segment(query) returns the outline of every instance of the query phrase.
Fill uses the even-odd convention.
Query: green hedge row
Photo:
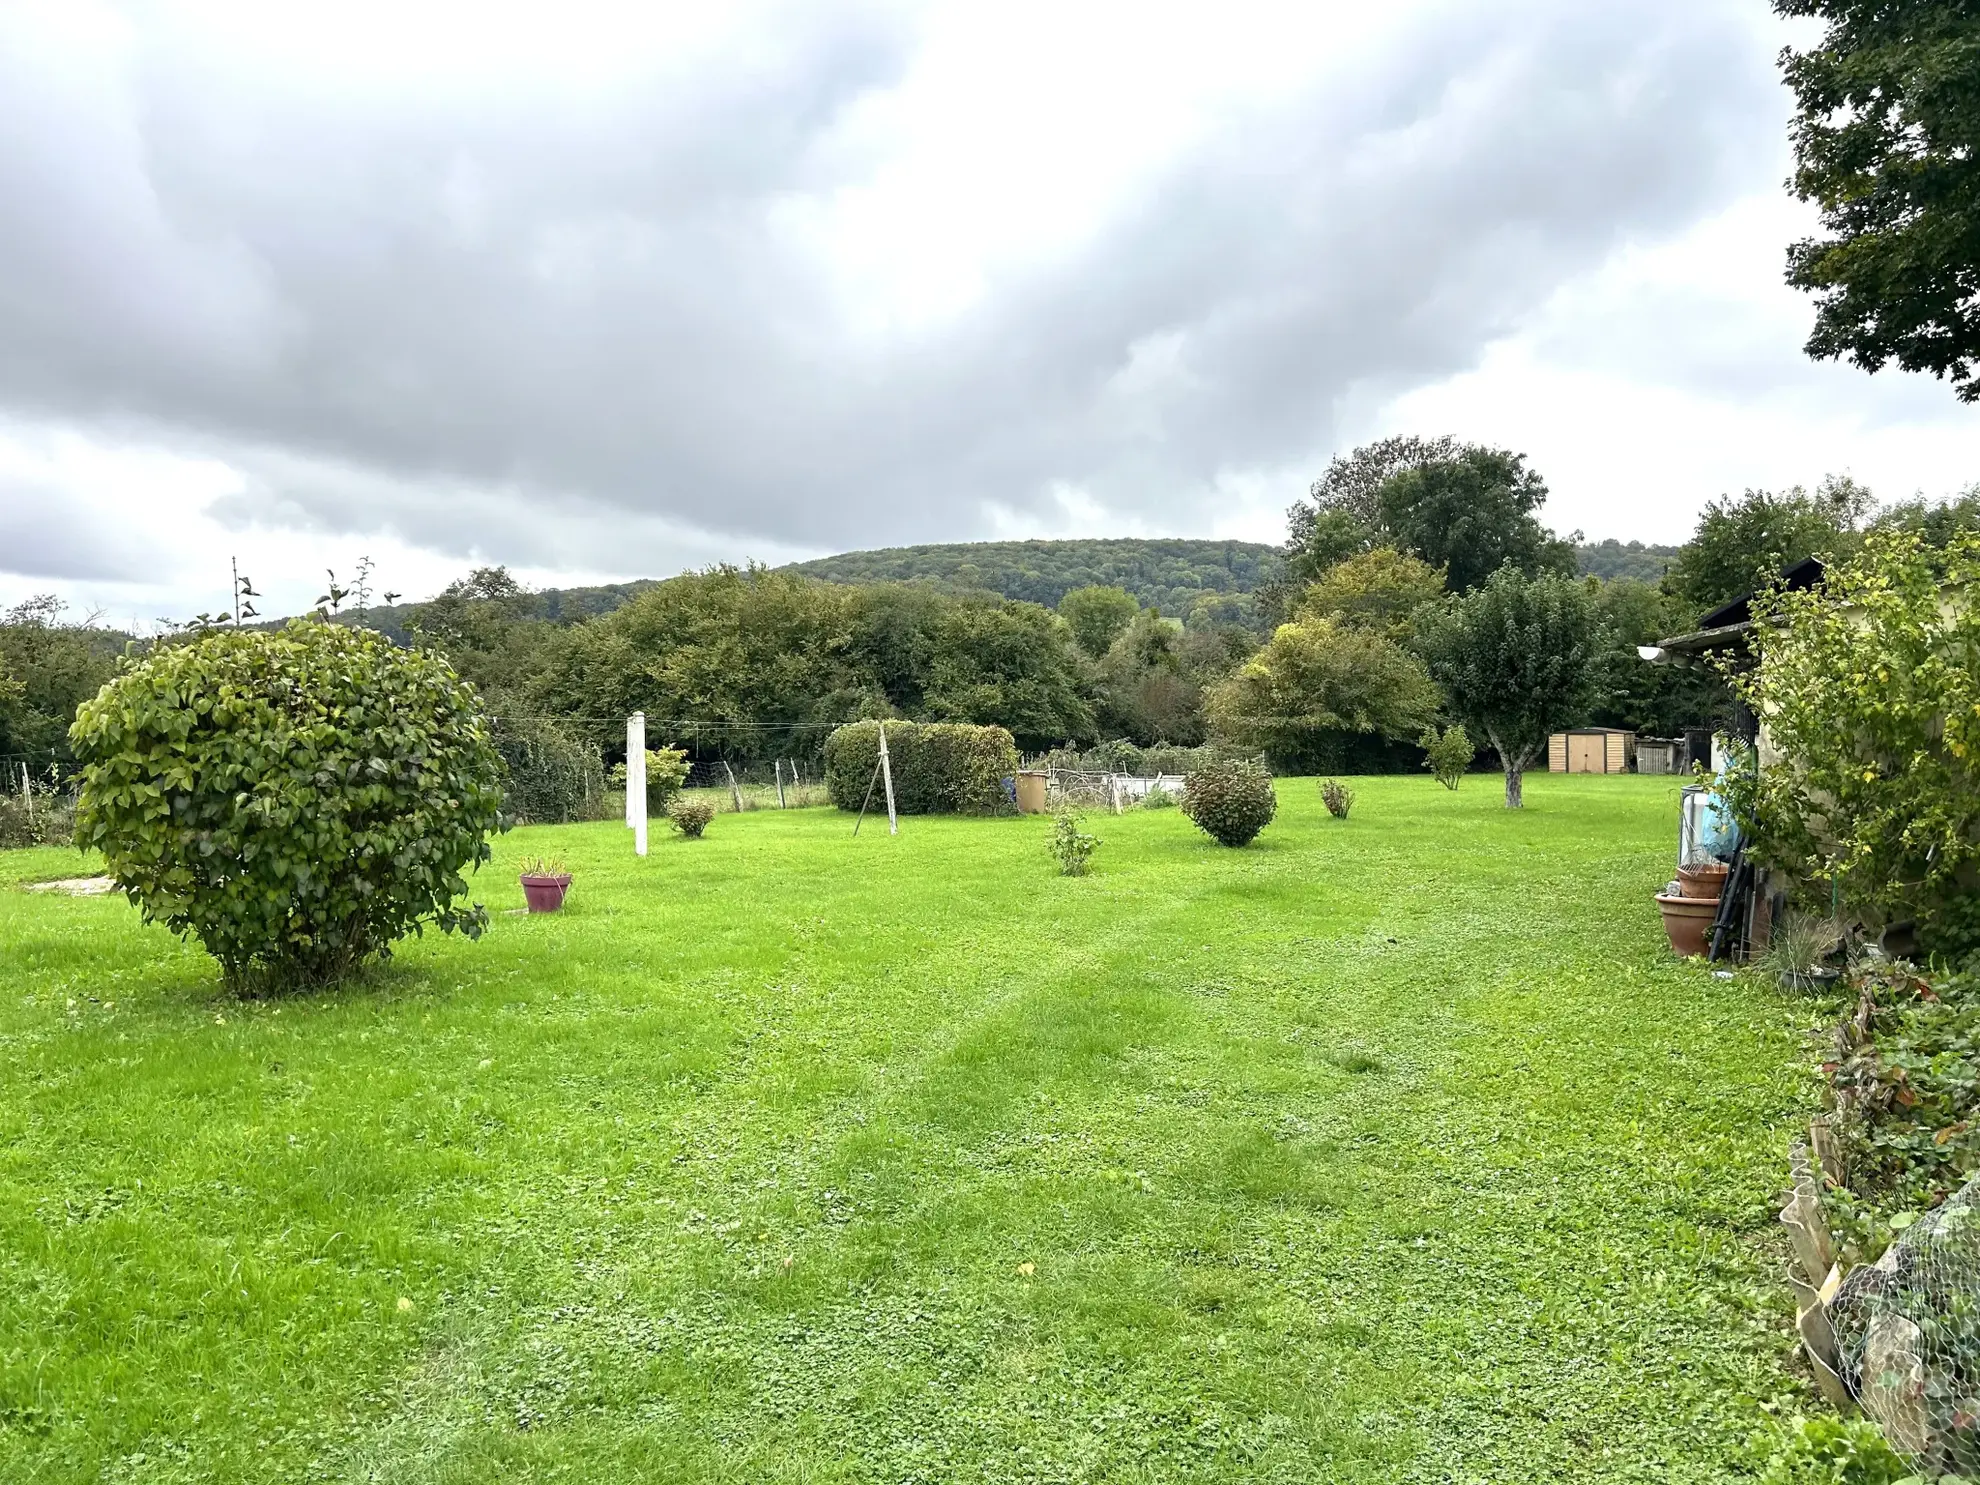
[[[885,726],[897,811],[910,814],[995,812],[1006,805],[1003,780],[1017,773],[1019,760],[1012,734],[1002,727],[949,723],[888,722]],[[869,721],[839,727],[828,738],[825,749],[826,784],[832,801],[843,810],[859,811],[866,796],[878,758],[880,723]],[[872,808],[885,811],[880,788],[874,787]]]

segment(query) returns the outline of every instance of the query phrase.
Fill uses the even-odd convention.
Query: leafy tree
[[[1732,717],[1732,698],[1722,679],[1710,669],[1647,663],[1637,649],[1692,628],[1696,615],[1687,602],[1647,583],[1625,578],[1595,585],[1591,590],[1609,643],[1598,661],[1597,694],[1587,719],[1594,725],[1618,727],[1655,736],[1675,736],[1692,727],[1718,726]]]
[[[1846,477],[1829,476],[1812,495],[1799,485],[1779,494],[1749,489],[1741,497],[1723,497],[1707,504],[1693,537],[1681,547],[1665,579],[1665,589],[1683,601],[1687,628],[1704,613],[1772,583],[1786,567],[1812,556],[1834,556],[1851,548],[1855,528],[1875,503],[1869,492]]]
[[[1426,563],[1387,546],[1354,555],[1330,568],[1305,590],[1298,607],[1302,616],[1337,619],[1346,627],[1365,629],[1399,642],[1406,642],[1412,631],[1412,614],[1423,605],[1442,597],[1445,592],[1444,573]]]
[[[490,857],[485,836],[499,824],[502,770],[474,693],[438,656],[399,648],[375,633],[301,619],[274,633],[221,628],[153,651],[80,709],[70,736],[83,773],[76,840],[102,851],[110,873],[148,920],[199,938],[234,988],[322,983],[344,976],[426,923],[478,936],[487,913],[455,905],[469,891],[463,872]]]
[[[1550,733],[1581,722],[1592,699],[1599,660],[1606,643],[1595,601],[1586,584],[1553,574],[1530,577],[1508,565],[1472,593],[1454,596],[1419,615],[1417,643],[1433,676],[1446,690],[1452,710],[1481,733],[1499,756],[1504,773],[1506,807],[1523,807],[1523,772],[1545,748]]]
[[[1290,770],[1326,771],[1337,767],[1354,738],[1413,739],[1436,713],[1439,696],[1421,660],[1383,635],[1327,617],[1308,617],[1280,627],[1268,644],[1209,695],[1208,712],[1215,735],[1246,748],[1263,748],[1276,764]]]
[[[1269,609],[1280,614],[1293,607],[1304,587],[1334,565],[1360,553],[1385,544],[1444,570],[1451,590],[1467,591],[1508,560],[1528,572],[1575,570],[1574,546],[1553,537],[1535,516],[1548,491],[1537,473],[1525,467],[1524,456],[1450,439],[1405,437],[1384,440],[1336,458],[1305,501],[1289,510],[1289,535],[1283,572],[1267,596]]]
[[[613,613],[576,628],[539,693],[543,706],[564,716],[617,717],[641,710],[681,743],[726,757],[781,756],[818,747],[814,730],[793,725],[856,717],[872,689],[848,658],[857,592],[762,568],[722,566],[658,583]],[[599,740],[609,743],[616,729],[608,725]]]
[[[1004,727],[1026,748],[1044,748],[1057,739],[1094,737],[1095,720],[1062,626],[1052,612],[1035,604],[993,600],[956,602],[943,613],[934,632],[925,693],[926,710],[932,720],[965,722]]]
[[[1893,360],[1903,369],[1928,371],[1950,381],[1964,401],[1980,401],[1980,15],[1970,0],[1774,0],[1778,13],[1827,22],[1819,45],[1782,54],[1783,71],[1799,108],[1790,130],[1797,164],[1791,183],[1798,197],[1818,204],[1825,237],[1804,240],[1789,250],[1788,282],[1817,296],[1817,320],[1806,351],[1818,359],[1846,356],[1871,373]]]
[[[1443,570],[1452,592],[1468,592],[1508,562],[1528,573],[1575,571],[1574,545],[1554,537],[1534,516],[1548,494],[1539,474],[1526,468],[1522,454],[1468,445],[1452,457],[1427,462],[1393,476],[1376,492],[1382,531],[1400,548]]]
[[[1980,533],[1980,483],[1947,500],[1932,502],[1920,497],[1887,505],[1870,524],[1870,529],[1880,531],[1902,530],[1915,533],[1928,552],[1942,553],[1949,549],[1960,535]]]
[[[1679,550],[1674,546],[1649,545],[1635,540],[1624,543],[1612,537],[1598,542],[1581,544],[1576,550],[1577,567],[1582,574],[1609,580],[1628,578],[1654,584],[1661,579]]]
[[[51,768],[63,774],[74,764],[67,733],[79,704],[95,694],[113,675],[126,635],[62,620],[65,605],[53,595],[39,595],[14,606],[0,623],[0,674],[13,677],[14,695],[0,694],[0,754],[15,770],[25,761],[37,775]]]
[[[1805,880],[1833,880],[1847,905],[1874,921],[1916,920],[1926,947],[1957,955],[1980,950],[1980,642],[1980,607],[1965,596],[1980,592],[1980,537],[1960,536],[1938,560],[1914,532],[1873,532],[1859,557],[1830,572],[1823,589],[1763,596],[1756,638],[1758,665],[1734,684],[1762,721],[1773,753],[1735,792],[1735,807],[1762,858]]]
[[[437,597],[403,610],[403,626],[409,638],[444,651],[461,676],[474,684],[498,715],[528,695],[555,665],[559,649],[568,637],[568,628],[547,618],[541,597],[528,591],[503,567],[481,568],[449,584]]]
[[[1096,718],[1099,731],[1147,744],[1161,740],[1191,744],[1202,741],[1203,725],[1200,690],[1184,672],[1181,627],[1150,610],[1142,610],[1115,640],[1096,668]]]
[[[1081,649],[1094,658],[1102,657],[1135,619],[1142,608],[1136,599],[1118,586],[1091,585],[1070,591],[1058,603],[1058,612],[1068,625]]]

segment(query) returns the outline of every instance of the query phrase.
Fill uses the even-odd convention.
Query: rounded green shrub
[[[1271,777],[1261,763],[1245,759],[1223,759],[1205,763],[1187,774],[1181,809],[1196,825],[1225,846],[1242,847],[1252,841],[1276,813],[1276,796]]]
[[[199,939],[235,989],[296,987],[339,979],[428,923],[477,937],[488,919],[484,908],[455,906],[469,892],[464,873],[490,858],[487,835],[499,827],[504,769],[473,691],[439,655],[399,648],[375,632],[299,619],[278,632],[215,630],[157,649],[116,677],[79,710],[70,738],[82,771],[76,842],[102,851],[110,874],[147,919]]]
[[[666,815],[671,824],[685,839],[699,839],[716,813],[715,806],[705,799],[676,796],[666,805]]]

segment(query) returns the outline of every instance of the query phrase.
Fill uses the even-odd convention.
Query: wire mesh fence
[[[1838,1369],[1852,1396],[1881,1427],[1888,1441],[1931,1478],[1980,1476],[1980,1180],[1975,1180],[1916,1222],[1875,1263],[1851,1269],[1828,1309],[1837,1344]]]
[[[829,803],[821,763],[814,759],[798,758],[736,764],[721,760],[692,760],[681,793],[708,799],[719,811],[740,812],[762,809],[787,809],[820,807]]]

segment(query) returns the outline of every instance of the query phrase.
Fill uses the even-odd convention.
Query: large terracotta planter
[[[1679,893],[1686,898],[1710,898],[1716,901],[1721,895],[1731,869],[1724,863],[1712,862],[1705,864],[1678,868]]]
[[[538,875],[524,874],[520,876],[529,913],[552,912],[560,910],[567,890],[572,880],[571,874],[566,873],[555,875]]]
[[[1718,912],[1718,898],[1696,898],[1658,894],[1656,900],[1662,914],[1665,931],[1673,949],[1684,957],[1700,957],[1706,953],[1707,939]]]

